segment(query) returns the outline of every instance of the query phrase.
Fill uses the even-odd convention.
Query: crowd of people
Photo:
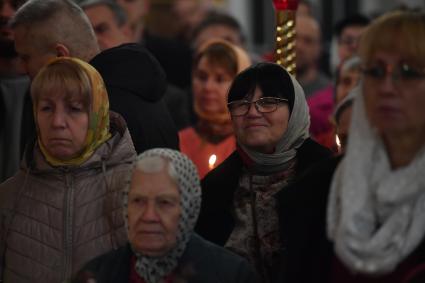
[[[301,1],[296,20],[296,74],[292,75],[283,67],[273,62],[273,55],[249,52],[241,25],[231,15],[194,0],[173,0],[166,15],[176,17],[175,25],[168,28],[157,13],[160,8],[148,0],[0,0],[0,283],[84,283],[253,282],[266,283],[316,282],[417,283],[425,280],[425,133],[425,12],[418,10],[394,10],[371,19],[361,15],[348,16],[335,26],[329,63],[323,63],[323,40],[319,20],[315,18],[308,1]]]

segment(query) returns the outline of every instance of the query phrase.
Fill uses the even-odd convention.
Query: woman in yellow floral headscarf
[[[30,282],[62,282],[68,279],[90,259],[115,248],[125,243],[126,233],[121,215],[121,191],[124,187],[136,155],[128,130],[123,119],[117,114],[109,111],[108,96],[101,76],[92,66],[78,59],[65,57],[55,58],[42,68],[32,83],[31,91],[38,137],[34,144],[27,147],[20,171],[12,178],[0,185],[0,223],[2,224],[0,236],[0,251],[5,260],[2,279],[6,282],[17,282],[24,278]]]
[[[38,143],[43,154],[47,161],[53,166],[66,165],[80,165],[90,157],[96,149],[110,137],[109,128],[109,105],[108,96],[102,79],[98,72],[89,64],[75,58],[65,58],[58,57],[52,61],[43,69],[39,73],[32,84],[31,91],[34,103],[34,114],[38,132]],[[63,128],[55,122],[63,123]],[[64,119],[62,122],[54,119]],[[63,92],[57,92],[58,88]],[[69,75],[64,76],[65,72]]]

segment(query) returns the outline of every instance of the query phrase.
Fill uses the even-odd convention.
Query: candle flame
[[[339,149],[341,148],[341,143],[339,138],[338,135],[335,135],[335,141]]]
[[[209,158],[208,164],[209,162],[209,167],[210,169],[214,168],[214,164],[216,163],[217,157],[215,154],[212,154]]]

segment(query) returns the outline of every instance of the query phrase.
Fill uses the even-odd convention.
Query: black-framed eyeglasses
[[[263,97],[255,101],[239,100],[233,101],[227,104],[231,116],[235,117],[239,116],[243,116],[247,114],[253,103],[256,109],[259,113],[268,113],[273,112],[277,110],[279,104],[286,103],[288,102],[288,99],[281,98],[275,97]]]
[[[404,86],[408,84],[425,78],[425,69],[421,68],[413,67],[405,63],[397,65],[387,64],[381,64],[364,68],[363,67],[363,72],[365,76],[373,80],[377,81],[381,81],[385,79],[388,74],[392,77],[394,83],[403,85]]]

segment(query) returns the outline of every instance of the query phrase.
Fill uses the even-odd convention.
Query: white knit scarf
[[[354,104],[347,150],[345,157],[337,168],[332,182],[328,205],[327,228],[328,237],[334,242],[334,248],[337,255],[352,271],[367,274],[382,274],[389,273],[419,245],[425,233],[425,151],[423,147],[416,157],[409,165],[395,170],[391,169],[387,153],[382,141],[370,126],[365,113],[364,100],[360,85],[355,91],[359,92],[356,96]]]

